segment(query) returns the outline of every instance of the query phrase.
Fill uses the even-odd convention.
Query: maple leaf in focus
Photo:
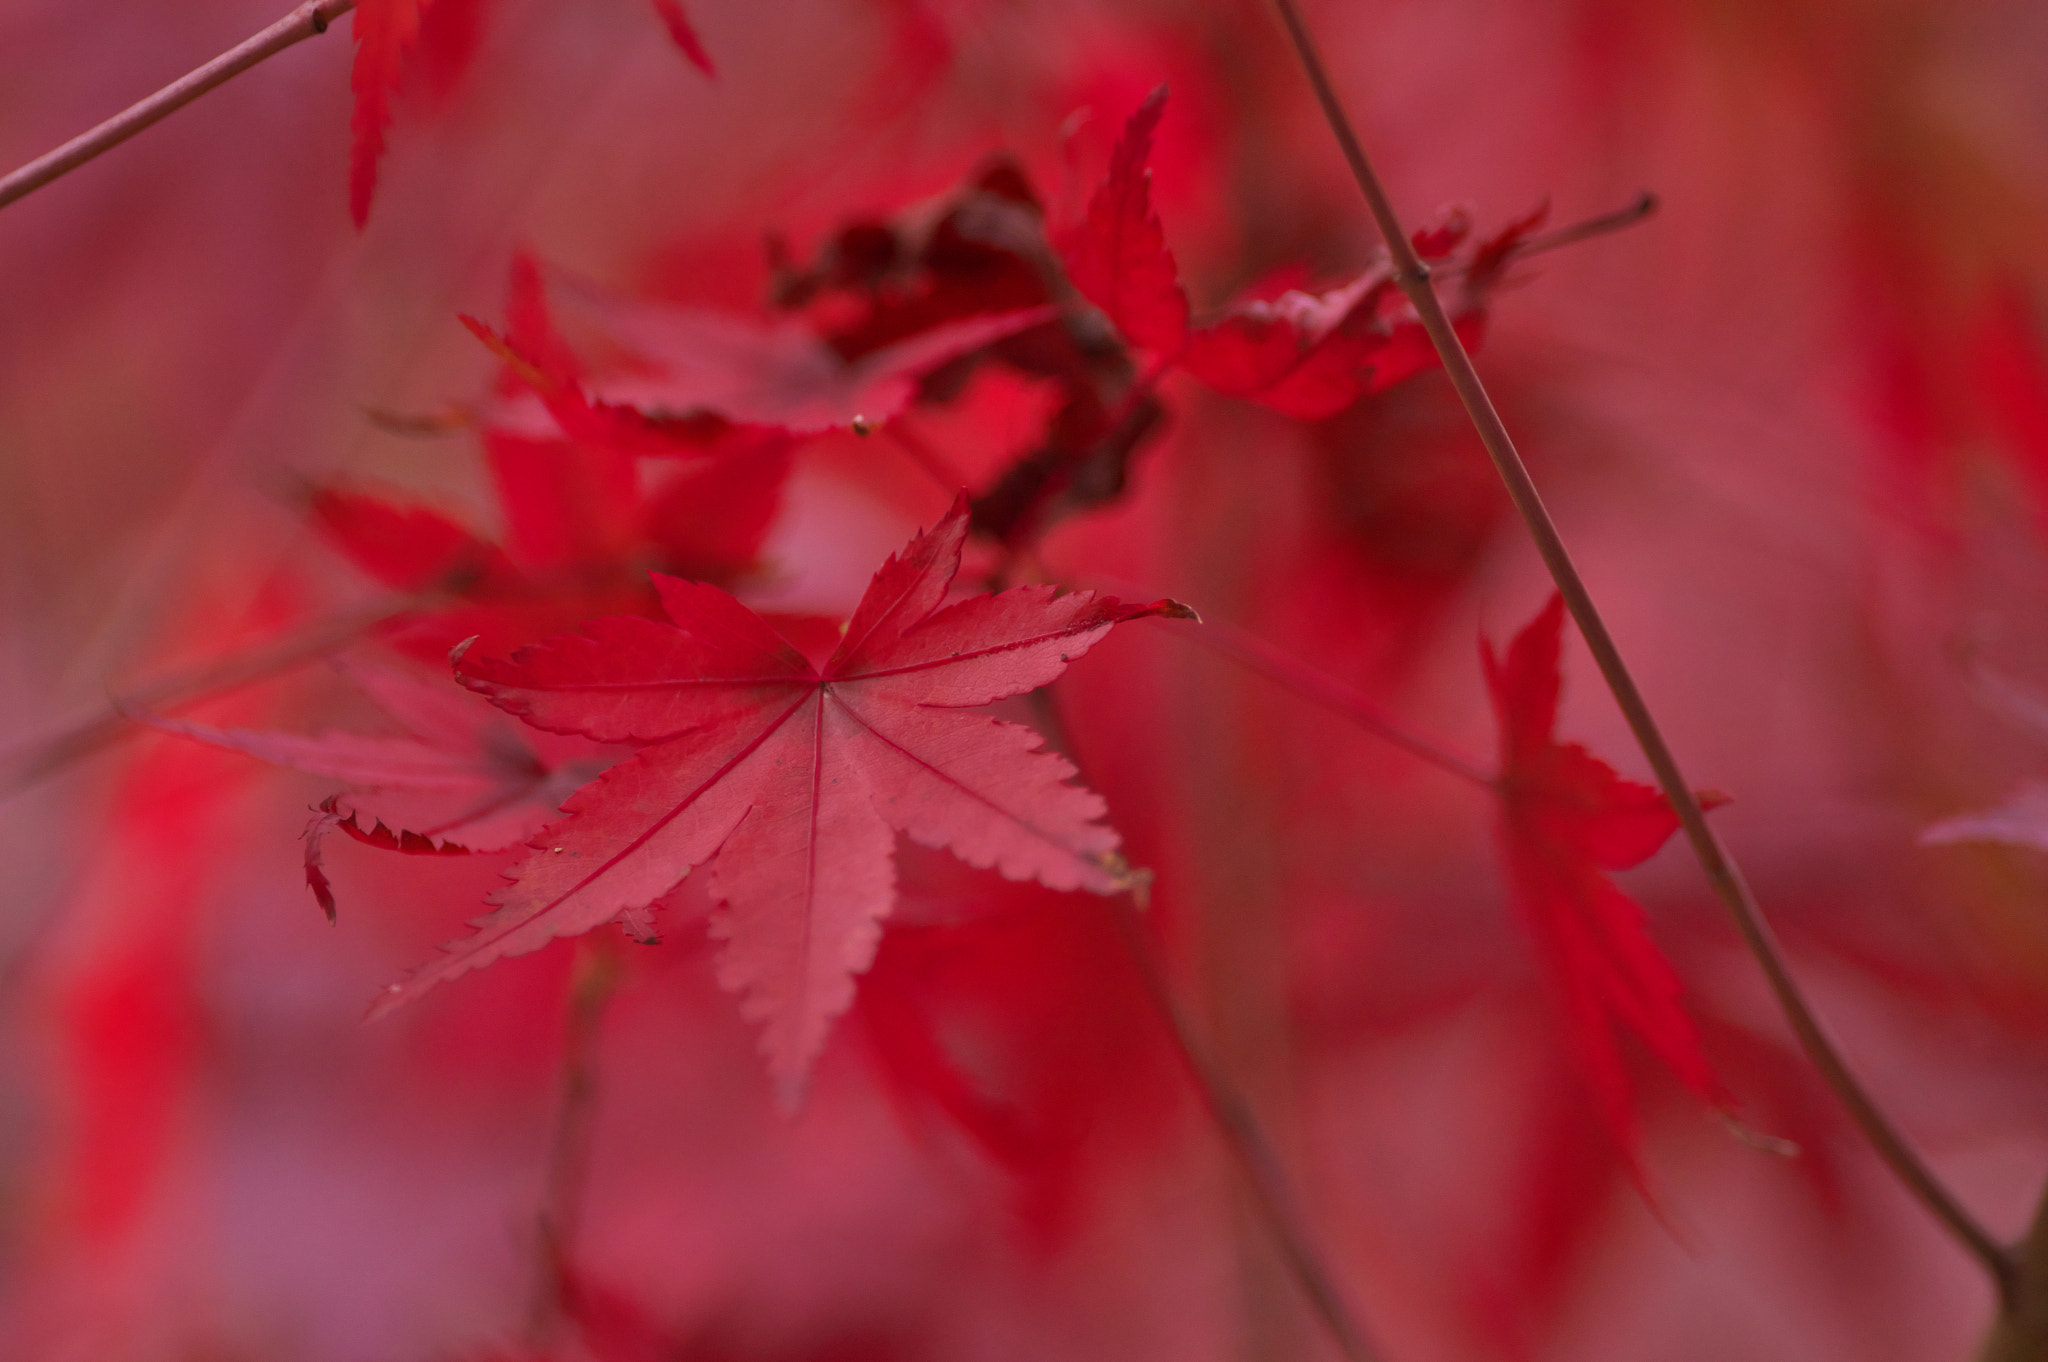
[[[365,227],[392,114],[391,103],[414,64],[416,43],[422,38],[422,20],[434,6],[434,0],[359,0],[352,29],[357,47],[351,73],[352,94],[349,205],[352,220],[358,229]],[[433,83],[444,89],[452,84],[475,51],[478,0],[461,0],[461,20],[437,35],[444,47],[431,55]],[[707,76],[715,76],[714,66],[678,0],[650,0],[657,14],[682,53]]]
[[[522,842],[555,817],[563,798],[603,770],[613,757],[585,739],[553,734],[530,735],[454,688],[396,668],[336,661],[343,673],[407,731],[402,735],[383,736],[337,731],[303,734],[221,727],[145,714],[135,716],[162,731],[342,782],[347,788],[324,801],[306,836],[306,877],[316,900],[331,921],[337,906],[324,870],[322,841],[335,826],[365,843],[410,854],[457,854],[502,850]]]
[[[1561,744],[1553,737],[1561,686],[1560,645],[1565,605],[1557,595],[1512,641],[1503,658],[1482,638],[1482,663],[1502,731],[1500,841],[1521,916],[1534,938],[1568,1016],[1571,1039],[1609,1131],[1632,1161],[1639,1140],[1632,1091],[1617,1032],[1631,1031],[1698,1097],[1716,1107],[1728,1106],[1726,1093],[1704,1058],[1696,1028],[1681,1004],[1681,981],[1649,935],[1642,909],[1607,878],[1606,872],[1632,867],[1656,852],[1680,825],[1660,791],[1625,779],[1578,744]]]
[[[877,572],[835,650],[818,667],[759,616],[717,588],[658,575],[654,583],[671,622],[608,618],[501,659],[457,660],[460,680],[537,727],[607,741],[651,744],[569,798],[566,818],[539,837],[477,929],[378,999],[373,1017],[411,1000],[436,983],[650,904],[695,868],[714,861],[712,934],[724,942],[719,979],[765,1029],[762,1048],[785,1099],[793,1100],[832,1020],[847,1008],[894,900],[894,831],[1014,879],[1111,894],[1130,886],[1100,796],[1067,782],[1075,769],[1028,728],[961,711],[1046,685],[1120,621],[1187,611],[1169,601],[1138,605],[1035,585],[944,604],[967,530],[966,499]]]

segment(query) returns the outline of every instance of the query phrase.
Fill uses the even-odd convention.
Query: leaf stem
[[[1435,767],[1491,790],[1499,788],[1496,779],[1476,762],[1412,730],[1366,694],[1241,628],[1205,615],[1197,628],[1169,630],[1175,635],[1235,661],[1302,698],[1337,713],[1384,740]]]
[[[1645,190],[1626,207],[1528,237],[1515,243],[1506,253],[1511,260],[1546,252],[1630,227],[1654,214],[1660,205],[1655,192]]]
[[[1904,1186],[1992,1276],[2003,1302],[2012,1300],[2018,1275],[2017,1258],[1993,1238],[1932,1173],[1854,1076],[1785,963],[1781,949],[1737,867],[1714,834],[1599,613],[1470,359],[1430,284],[1430,271],[1415,253],[1341,103],[1295,0],[1274,1],[1323,111],[1394,261],[1394,279],[1415,309],[1504,484],[1688,838],[1712,888],[1729,911],[1807,1055],[1883,1161]]]
[[[303,40],[325,33],[333,22],[355,8],[357,0],[308,0],[282,19],[166,87],[84,133],[0,179],[0,209],[9,205],[99,156],[235,76]]]
[[[1191,1021],[1175,999],[1129,894],[1115,896],[1110,908],[1149,997],[1171,1034],[1175,1049],[1219,1131],[1250,1185],[1255,1201],[1296,1278],[1347,1362],[1375,1362],[1385,1355],[1368,1340],[1364,1327],[1349,1307],[1310,1230],[1277,1155],[1250,1106],[1198,1038]]]

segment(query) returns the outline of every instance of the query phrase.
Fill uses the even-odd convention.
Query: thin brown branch
[[[1348,1304],[1296,1198],[1279,1159],[1249,1103],[1208,1050],[1174,994],[1140,919],[1138,903],[1150,881],[1150,872],[1134,872],[1134,889],[1110,899],[1111,912],[1152,1005],[1172,1038],[1177,1053],[1200,1094],[1206,1111],[1246,1178],[1254,1200],[1293,1275],[1347,1362],[1382,1362],[1385,1354],[1370,1342],[1364,1326]],[[1045,735],[1077,765],[1081,764],[1049,687],[1032,692],[1031,700]]]
[[[1566,225],[1547,232],[1531,235],[1515,243],[1508,251],[1509,258],[1518,258],[1547,252],[1631,227],[1653,215],[1659,207],[1659,200],[1654,193],[1646,190],[1624,208]]]
[[[969,487],[966,475],[931,444],[904,415],[897,415],[880,428],[912,462],[950,497]],[[875,427],[857,422],[853,428],[856,434],[864,436],[870,433]]]
[[[2017,1269],[2012,1290],[2004,1294],[1991,1332],[1979,1354],[1977,1362],[2048,1362],[2048,1194],[2044,1194],[2027,1234],[2015,1250]]]
[[[1425,762],[1468,781],[1496,790],[1499,783],[1479,762],[1417,732],[1364,693],[1236,625],[1205,615],[1189,629],[1168,627],[1173,635],[1234,661],[1305,700],[1343,716],[1354,724]],[[1157,598],[1161,593],[1130,582],[1091,576],[1080,582],[1087,589],[1103,589],[1131,599]]]
[[[326,32],[333,22],[355,8],[357,0],[309,0],[283,18],[175,82],[79,136],[0,179],[0,209],[89,162],[230,79],[303,40]]]
[[[1196,628],[1171,628],[1170,633],[1237,662],[1300,697],[1339,714],[1365,730],[1435,767],[1493,790],[1498,783],[1480,764],[1414,731],[1366,694],[1238,627],[1206,617]]]
[[[1188,1016],[1173,995],[1129,894],[1114,898],[1110,907],[1148,996],[1168,1028],[1178,1054],[1223,1139],[1250,1185],[1254,1200],[1299,1284],[1348,1362],[1374,1362],[1385,1355],[1371,1343],[1328,1267],[1273,1147],[1248,1103],[1201,1042]]]
[[[1430,283],[1430,273],[1416,253],[1343,108],[1295,0],[1276,0],[1277,8],[1324,112],[1394,261],[1394,277],[1419,316],[1494,465],[1685,832],[1714,891],[1728,909],[1806,1053],[1880,1157],[1909,1192],[1980,1262],[2009,1302],[2017,1276],[2016,1258],[1985,1230],[1934,1175],[1856,1079],[1786,965],[1782,951],[1736,865],[1713,832],[1600,615],[1491,400]]]

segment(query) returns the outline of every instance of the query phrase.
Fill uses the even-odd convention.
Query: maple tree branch
[[[1362,692],[1241,628],[1206,616],[1195,629],[1170,629],[1172,634],[1235,661],[1302,698],[1344,716],[1358,726],[1431,765],[1494,791],[1499,782],[1475,761],[1411,730],[1390,712]]]
[[[2004,1294],[1990,1334],[1979,1353],[1977,1362],[2048,1362],[2048,1193],[2044,1193],[2028,1232],[2014,1251],[2017,1268],[2012,1289]]]
[[[1297,1280],[1348,1362],[1378,1362],[1384,1353],[1369,1342],[1363,1326],[1347,1303],[1316,1243],[1278,1157],[1249,1104],[1198,1038],[1190,1019],[1176,1000],[1141,922],[1131,894],[1114,897],[1110,908],[1150,1000],[1171,1033],[1176,1051],[1219,1131],[1250,1185],[1254,1199]]]
[[[1295,1196],[1274,1146],[1265,1134],[1249,1102],[1200,1039],[1192,1021],[1177,1000],[1138,914],[1141,900],[1150,881],[1150,871],[1130,872],[1133,887],[1110,898],[1110,911],[1150,1001],[1171,1036],[1177,1054],[1201,1096],[1206,1111],[1245,1176],[1255,1202],[1291,1271],[1347,1362],[1383,1362],[1385,1354],[1369,1341],[1364,1325],[1349,1306]],[[1077,767],[1081,765],[1070,734],[1047,685],[1031,693],[1031,701],[1046,735]]]
[[[1295,0],[1274,1],[1321,107],[1394,262],[1393,277],[1418,314],[1478,434],[1680,823],[1713,889],[1729,911],[1807,1055],[1885,1164],[1908,1190],[1992,1276],[2003,1302],[2013,1300],[2020,1260],[1989,1234],[1934,1175],[1854,1076],[1788,968],[1781,949],[1737,867],[1712,831],[1576,568],[1470,358],[1430,284],[1430,271],[1417,255],[1339,99]]]
[[[1543,253],[1628,228],[1646,219],[1658,210],[1660,202],[1655,192],[1645,190],[1626,207],[1563,226],[1544,233],[1533,234],[1511,245],[1507,251],[1507,258],[1512,259]]]
[[[101,155],[235,76],[306,39],[325,33],[334,21],[354,9],[358,0],[309,0],[283,18],[185,76],[84,133],[0,179],[0,208],[7,206]]]

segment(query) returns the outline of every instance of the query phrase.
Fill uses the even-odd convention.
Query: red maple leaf
[[[1153,135],[1164,110],[1168,89],[1162,85],[1131,115],[1113,153],[1107,177],[1092,197],[1084,221],[1062,242],[1064,262],[1070,281],[1088,300],[1098,306],[1127,340],[1170,358],[1178,355],[1188,341],[1189,305],[1159,219],[1151,204],[1149,160]]]
[[[596,615],[659,612],[646,568],[725,582],[754,570],[781,499],[798,439],[779,430],[734,425],[720,418],[658,425],[630,410],[593,404],[580,388],[582,365],[552,325],[536,265],[523,255],[513,260],[504,339],[477,324],[509,364],[498,383],[499,392],[538,391],[556,419],[536,434],[488,428],[482,438],[505,530],[502,548],[434,509],[397,505],[361,492],[324,488],[310,496],[314,526],[358,567],[395,590],[452,595],[451,608],[423,609],[384,628],[386,638],[424,660],[439,662],[455,642],[481,634],[485,652],[560,632]],[[690,455],[644,466],[636,455]]]
[[[984,162],[947,200],[934,220],[930,205],[920,205],[894,220],[862,215],[846,223],[822,244],[809,266],[797,267],[778,238],[769,239],[775,274],[771,297],[778,310],[802,312],[816,333],[849,364],[943,324],[983,315],[1046,307],[1051,301],[1043,205],[1026,172],[1010,156],[999,154]],[[1022,336],[1001,349],[1036,348]]]
[[[1300,420],[1319,420],[1440,363],[1432,343],[1395,282],[1385,254],[1341,287],[1316,294],[1291,289],[1270,300],[1254,299],[1235,304],[1214,321],[1192,333],[1181,362],[1186,371],[1216,391],[1249,400]],[[1438,266],[1440,274],[1460,276],[1459,289],[1448,305],[1456,332],[1469,350],[1483,341],[1488,297],[1521,243],[1545,219],[1546,205],[1510,223],[1475,246],[1464,265]],[[1455,208],[1440,221],[1413,232],[1412,244],[1427,261],[1449,260],[1470,234],[1470,214]]]
[[[654,581],[671,622],[608,618],[499,660],[458,661],[458,677],[532,725],[598,739],[652,744],[570,798],[565,820],[544,832],[472,934],[386,992],[371,1011],[379,1016],[441,981],[650,904],[695,868],[714,861],[712,934],[725,942],[719,977],[764,1028],[763,1049],[786,1097],[793,1098],[833,1019],[847,1008],[894,900],[894,831],[1015,879],[1110,894],[1131,884],[1099,796],[1067,782],[1075,769],[1029,729],[961,711],[1046,685],[1119,621],[1186,610],[1167,600],[1143,606],[1037,585],[945,604],[967,530],[966,498],[877,572],[834,652],[816,666],[761,618],[717,588],[658,575]]]
[[[502,336],[473,316],[458,315],[463,325],[504,363],[494,385],[503,402],[492,412],[492,432],[552,440],[560,436],[620,455],[661,456],[695,453],[730,429],[730,424],[716,414],[704,419],[664,420],[650,418],[631,407],[593,399],[586,388],[586,368],[555,327],[536,259],[523,251],[514,254],[508,270],[506,331]],[[516,399],[527,393],[539,399],[547,420],[523,419]]]
[[[506,530],[505,548],[492,543],[435,509],[397,504],[361,491],[322,488],[309,499],[312,526],[360,570],[400,591],[447,593],[446,606],[423,605],[378,629],[387,641],[422,660],[439,662],[455,642],[481,634],[485,650],[506,648],[573,627],[594,615],[658,611],[646,574],[647,567],[728,582],[756,570],[792,464],[793,440],[774,432],[730,430],[702,458],[660,469],[665,476],[643,478],[632,460],[609,449],[569,441],[487,433],[485,448]]]
[[[1317,295],[1291,290],[1275,300],[1242,302],[1192,335],[1181,363],[1190,374],[1218,392],[1252,401],[1300,420],[1316,420],[1337,414],[1365,395],[1380,391],[1439,363],[1432,344],[1393,283],[1389,268],[1382,261],[1341,287]],[[1477,347],[1483,331],[1483,313],[1468,309],[1453,321],[1467,348]]]
[[[1642,909],[1603,873],[1635,866],[1659,849],[1680,824],[1660,791],[1623,778],[1580,745],[1558,743],[1553,735],[1561,686],[1560,641],[1565,606],[1554,594],[1548,606],[1513,639],[1503,659],[1482,639],[1482,663],[1502,729],[1500,839],[1517,902],[1569,1018],[1571,1039],[1609,1129],[1632,1158],[1638,1139],[1631,1084],[1617,1032],[1631,1031],[1694,1093],[1716,1107],[1729,1104],[1725,1091],[1704,1058],[1696,1029],[1681,1003],[1682,984],[1648,933]]]

